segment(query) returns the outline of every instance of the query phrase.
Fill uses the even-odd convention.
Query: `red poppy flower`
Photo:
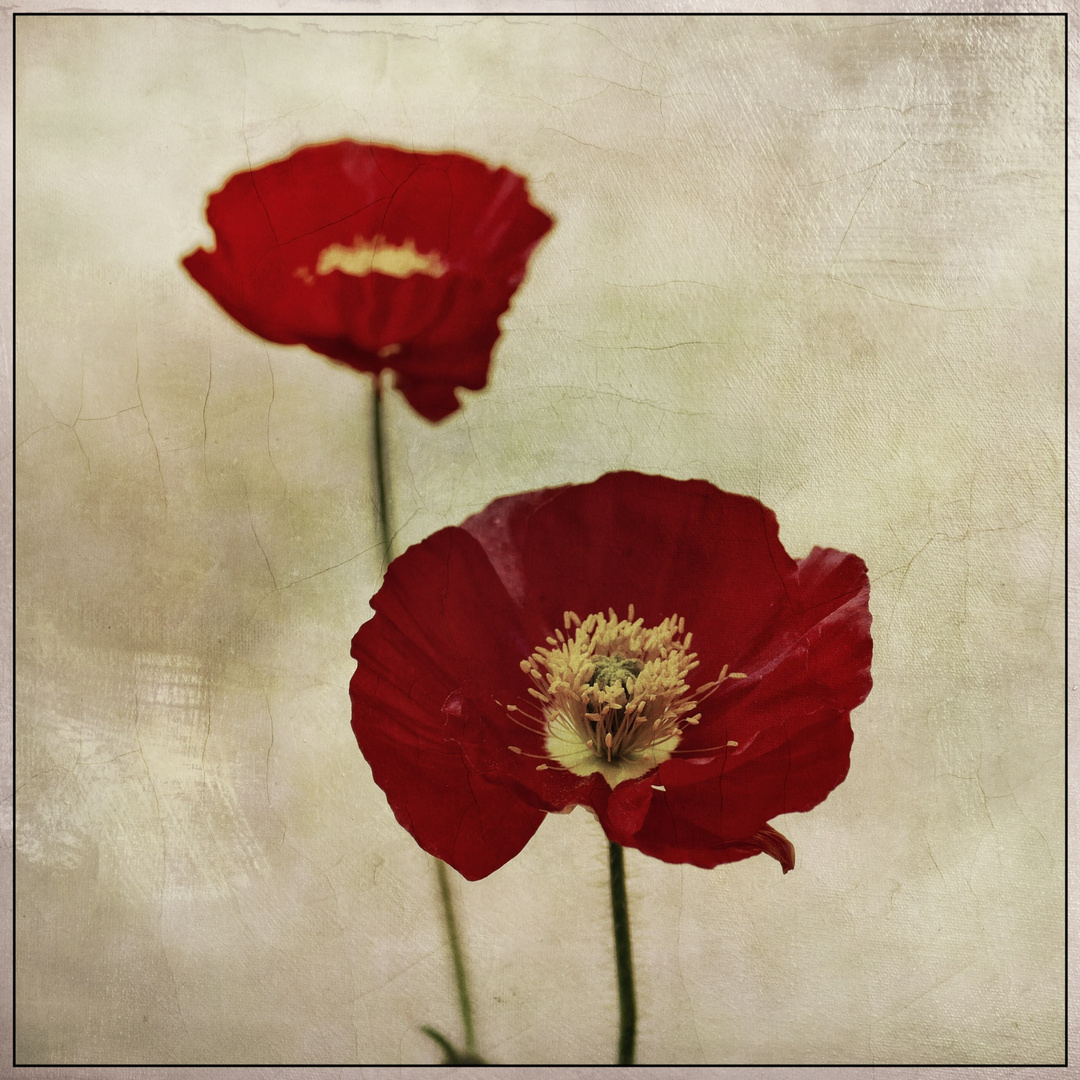
[[[473,880],[491,873],[523,848],[546,814],[584,805],[595,813],[610,839],[666,861],[709,867],[767,852],[791,870],[794,848],[767,823],[779,815],[817,806],[847,775],[852,732],[848,714],[869,694],[871,649],[867,569],[857,556],[818,547],[796,562],[782,549],[775,514],[752,498],[729,494],[705,483],[623,472],[586,484],[535,491],[497,500],[458,527],[441,530],[396,558],[372,604],[376,614],[354,636],[353,727],[357,740],[399,821],[425,849]]]
[[[456,153],[429,154],[348,141],[304,147],[286,159],[235,175],[208,200],[207,219],[215,234],[216,248],[196,250],[182,261],[189,272],[237,322],[272,342],[302,345],[363,372],[395,371],[396,385],[421,415],[436,421],[458,409],[456,387],[478,390],[486,385],[491,350],[500,333],[498,322],[523,278],[531,252],[552,225],[552,219],[530,204],[524,180],[514,173]]]

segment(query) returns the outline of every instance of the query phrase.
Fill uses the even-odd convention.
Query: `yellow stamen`
[[[448,269],[439,252],[420,253],[412,239],[408,239],[400,246],[389,243],[381,233],[370,240],[357,236],[351,246],[335,243],[329,245],[319,253],[314,275],[307,266],[299,266],[293,274],[308,285],[313,284],[317,276],[325,276],[336,270],[355,277],[362,277],[374,272],[405,279],[416,273],[438,278],[447,273]],[[385,348],[400,351],[400,345],[392,345]],[[392,351],[384,355],[394,355]]]
[[[685,621],[675,614],[655,627],[646,627],[630,605],[627,619],[619,619],[613,609],[583,618],[570,611],[564,613],[565,635],[560,629],[519,666],[536,684],[528,692],[541,703],[546,751],[554,763],[581,777],[600,772],[612,788],[624,781],[641,777],[672,757],[685,727],[700,721],[699,704],[727,678],[746,677],[724,666],[718,678],[692,690],[686,679],[699,665],[696,654],[688,649],[693,636],[685,633]]]

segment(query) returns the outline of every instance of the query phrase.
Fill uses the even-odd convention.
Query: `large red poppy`
[[[818,547],[798,562],[783,551],[774,514],[754,499],[726,493],[709,484],[625,472],[605,475],[593,483],[540,490],[496,500],[461,526],[440,530],[395,559],[352,646],[358,667],[351,683],[354,734],[398,820],[422,846],[472,880],[486,876],[521,851],[546,814],[582,805],[593,810],[610,839],[661,859],[707,868],[767,852],[791,870],[794,848],[768,822],[780,814],[812,809],[847,776],[852,735],[849,714],[870,692],[871,643],[867,569],[857,556]]]
[[[498,322],[523,278],[531,251],[552,226],[552,219],[530,203],[524,179],[514,173],[457,153],[424,153],[347,141],[305,147],[283,160],[235,175],[208,200],[207,218],[215,234],[216,248],[195,250],[182,261],[189,273],[239,323],[272,342],[301,345],[364,372],[395,371],[396,385],[420,414],[434,422],[458,409],[456,387],[478,390],[486,385],[491,351],[500,333]]]

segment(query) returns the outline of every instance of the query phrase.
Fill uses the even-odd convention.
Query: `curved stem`
[[[443,918],[451,951],[457,993],[464,1031],[466,1055],[476,1056],[474,1024],[465,968],[446,864],[435,858]],[[389,477],[386,460],[381,376],[375,375],[372,405],[373,452],[384,571],[392,559],[392,530],[390,516]]]
[[[630,928],[626,889],[623,850],[620,845],[609,841],[609,865],[615,952],[619,998],[620,1022],[617,1064],[633,1064],[636,1034],[636,1005],[631,950]]]

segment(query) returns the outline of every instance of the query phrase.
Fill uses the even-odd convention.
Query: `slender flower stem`
[[[477,1056],[473,1019],[463,955],[457,930],[456,920],[447,867],[443,861],[435,859],[438,881],[444,916],[453,962],[455,979],[464,1030],[464,1046],[466,1055],[473,1057]]]
[[[636,1005],[631,950],[630,925],[626,889],[623,850],[620,845],[609,841],[609,864],[615,951],[620,1014],[620,1023],[617,1065],[633,1064],[636,1034]]]
[[[381,376],[377,374],[374,378],[374,388],[372,404],[373,450],[378,501],[378,512],[383,552],[383,570],[388,566],[392,558],[392,535],[389,505],[389,485],[384,434],[382,399]]]
[[[463,955],[458,932],[453,900],[446,863],[434,858],[437,875],[443,917],[452,957],[456,987],[464,1031],[465,1053],[471,1058],[477,1057],[472,1010]],[[389,476],[386,461],[381,376],[375,375],[372,405],[373,451],[384,571],[392,559],[392,529],[390,517]]]

